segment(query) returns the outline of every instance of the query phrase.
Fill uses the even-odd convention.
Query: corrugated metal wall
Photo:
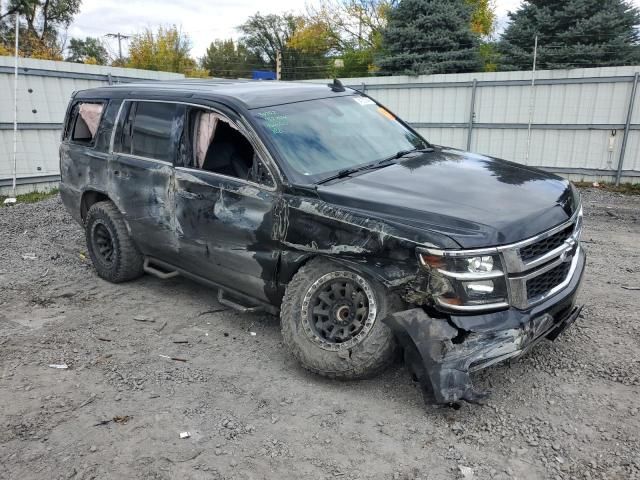
[[[360,89],[385,105],[413,126],[432,143],[467,149],[474,85],[476,79],[473,119],[469,147],[471,151],[547,168],[578,180],[614,180],[618,167],[635,73],[640,67],[631,67],[541,71],[536,74],[536,87],[531,90],[531,72],[470,73],[449,75],[374,77],[340,79],[344,84]],[[622,181],[640,183],[640,101],[636,100],[632,116],[622,174]],[[527,151],[529,114],[533,91],[532,135],[528,161]]]
[[[343,83],[364,90],[414,126],[433,143],[466,149],[468,140],[471,151],[547,168],[577,180],[614,180],[618,166],[635,72],[640,71],[640,67],[609,67],[605,68],[546,71],[537,72],[530,152],[527,160],[529,108],[532,93],[530,72],[473,73],[451,75],[375,77],[342,79]],[[18,97],[19,125],[17,171],[22,184],[56,178],[58,174],[58,148],[61,124],[72,91],[107,84],[110,76],[113,82],[181,78],[176,74],[28,59],[20,59],[20,76]],[[10,183],[13,153],[13,57],[0,57],[0,189]],[[640,182],[640,101],[636,101],[632,115],[621,181]],[[471,136],[469,126],[475,79],[476,83]]]
[[[59,173],[58,160],[58,151],[61,128],[68,102],[73,91],[96,87],[108,84],[110,79],[113,83],[143,80],[154,80],[184,78],[180,74],[70,63],[20,58],[19,63],[18,106],[18,122],[17,175],[22,185],[40,181],[55,180]],[[14,57],[0,57],[0,190],[10,184],[13,170],[14,73]]]

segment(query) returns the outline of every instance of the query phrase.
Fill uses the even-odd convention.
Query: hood
[[[414,156],[387,167],[318,187],[318,193],[322,200],[335,205],[371,212],[372,217],[385,219],[414,228],[421,228],[449,236],[463,248],[479,248],[513,243],[533,236],[568,220],[577,208],[578,200],[569,182],[555,175],[514,163],[456,150],[436,147],[435,151]]]

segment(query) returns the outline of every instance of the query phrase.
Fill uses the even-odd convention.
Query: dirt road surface
[[[266,315],[239,314],[219,306],[212,290],[180,278],[164,281],[148,276],[132,283],[113,285],[99,279],[89,264],[82,229],[69,218],[57,196],[40,203],[0,208],[0,478],[13,479],[317,479],[601,479],[639,479],[640,467],[640,198],[589,190],[583,192],[586,218],[585,245],[589,265],[580,296],[586,307],[575,325],[554,343],[545,342],[525,358],[481,372],[475,377],[478,387],[492,389],[487,406],[466,405],[459,409],[426,407],[404,367],[398,363],[376,379],[347,383],[326,380],[303,371],[283,348],[277,318]],[[66,363],[68,370],[48,366]]]

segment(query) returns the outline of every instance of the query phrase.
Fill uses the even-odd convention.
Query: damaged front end
[[[402,298],[415,308],[390,314],[385,320],[404,347],[406,364],[420,385],[426,403],[451,404],[461,401],[477,403],[487,396],[487,392],[478,391],[472,385],[470,373],[509,359],[521,356],[543,339],[553,340],[577,319],[582,307],[575,304],[586,261],[585,253],[580,247],[581,211],[566,224],[528,241],[504,247],[471,251],[443,251],[425,250],[417,252],[424,270]],[[526,255],[533,250],[538,254],[530,258]],[[539,245],[547,245],[547,251],[542,251]]]

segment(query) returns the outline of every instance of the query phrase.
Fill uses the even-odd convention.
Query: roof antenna
[[[345,92],[345,88],[339,79],[335,78],[333,81],[333,83],[327,84],[331,89],[334,92]]]

